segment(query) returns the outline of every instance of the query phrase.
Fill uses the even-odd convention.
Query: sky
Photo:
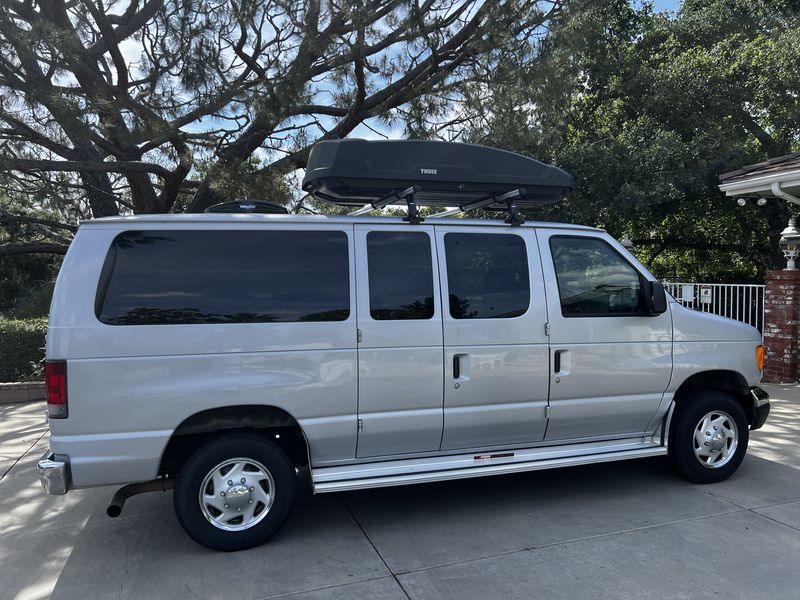
[[[658,11],[663,11],[667,10],[672,11],[678,11],[680,2],[679,0],[653,0],[654,7]]]

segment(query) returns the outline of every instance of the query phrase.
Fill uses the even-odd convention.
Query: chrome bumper
[[[61,495],[66,494],[70,487],[70,473],[68,457],[65,456],[55,455],[48,451],[38,462],[37,469],[42,486],[45,493],[51,495]]]

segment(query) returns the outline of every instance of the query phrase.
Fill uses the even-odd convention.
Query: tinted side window
[[[391,232],[375,231],[367,233],[367,240],[370,310],[371,318],[379,320],[431,319],[434,314],[434,293],[432,260],[430,238],[425,232]]]
[[[189,231],[133,231],[119,234],[110,248],[99,287],[96,310],[99,321],[114,325],[333,321],[347,320],[350,310],[348,241],[345,232],[325,231]]]
[[[578,237],[554,237],[549,240],[557,278],[562,311],[564,316],[592,316],[641,314],[643,310],[643,297],[639,272],[602,240]]]
[[[529,270],[525,243],[522,237],[515,235],[491,234],[449,233],[444,236],[445,245],[450,312],[451,316],[456,319],[489,318],[508,318],[523,315],[528,309],[530,302]]]

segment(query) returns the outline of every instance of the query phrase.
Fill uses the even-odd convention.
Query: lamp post
[[[781,233],[781,237],[779,242],[779,246],[787,260],[787,265],[785,270],[796,270],[795,260],[800,253],[800,232],[796,227],[796,221],[793,216],[789,221],[788,225]]]

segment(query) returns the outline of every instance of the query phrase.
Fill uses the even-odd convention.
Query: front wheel
[[[698,483],[714,483],[728,478],[737,470],[745,455],[749,438],[748,424],[743,408],[736,400],[724,393],[716,391],[704,391],[676,408],[671,427],[669,445],[669,455],[678,472],[691,481]]]
[[[178,520],[187,534],[200,544],[214,550],[231,551],[246,549],[262,544],[278,530],[288,516],[295,493],[295,474],[293,466],[284,452],[273,443],[255,435],[235,435],[214,440],[199,448],[189,459],[179,473],[174,492],[174,504]]]

